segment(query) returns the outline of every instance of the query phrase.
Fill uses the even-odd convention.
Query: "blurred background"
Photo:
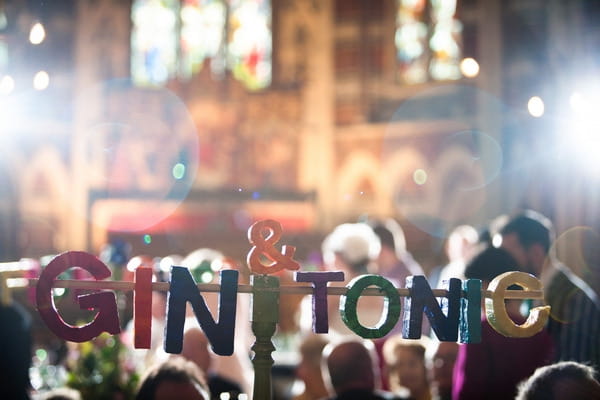
[[[425,269],[437,264],[442,242],[450,229],[462,222],[481,227],[497,215],[529,206],[553,218],[559,233],[582,224],[598,223],[597,107],[600,97],[597,72],[600,5],[593,1],[377,0],[145,0],[123,1],[16,0],[0,2],[0,137],[3,153],[0,169],[0,259],[8,261],[78,249],[98,253],[104,244],[119,239],[130,243],[133,254],[185,254],[198,247],[214,247],[242,260],[248,250],[246,230],[254,220],[272,218],[282,223],[287,243],[294,242],[302,259],[336,224],[365,217],[395,217],[405,230],[409,248]]]
[[[308,270],[321,266],[321,241],[338,224],[376,218],[394,218],[403,227],[407,248],[426,273],[448,261],[443,247],[451,230],[464,223],[484,232],[495,218],[527,207],[537,210],[555,222],[558,249],[567,250],[580,229],[600,228],[599,112],[600,100],[600,3],[592,0],[213,0],[0,0],[0,261],[45,265],[53,255],[72,249],[98,254],[114,269],[113,279],[131,279],[134,268],[144,263],[164,271],[199,248],[217,249],[234,265],[243,266],[249,248],[247,230],[255,220],[276,219],[285,231],[280,243],[297,246],[295,258]],[[35,316],[34,388],[54,387],[65,380],[46,370],[67,356],[66,344],[55,339]],[[115,335],[94,346],[109,349],[89,365],[107,365],[106,371],[115,370],[122,345]],[[123,326],[131,316],[130,292],[119,302]],[[85,343],[72,359],[85,363],[93,345]],[[207,260],[198,260],[200,278],[207,270],[212,281],[215,270]],[[82,315],[73,302],[60,304],[63,315]],[[17,295],[32,308],[25,290]],[[278,350],[297,345],[277,342]],[[56,297],[73,297],[63,290]],[[90,372],[91,383],[100,375]]]

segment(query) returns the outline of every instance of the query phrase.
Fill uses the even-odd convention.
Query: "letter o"
[[[348,292],[340,297],[340,312],[342,319],[348,328],[360,336],[367,339],[375,339],[383,337],[391,331],[399,320],[401,309],[400,297],[396,289],[390,281],[379,275],[362,275],[351,280],[347,286]],[[364,327],[358,320],[357,309],[358,301],[363,291],[370,286],[377,286],[385,295],[383,313],[381,318],[374,328]]]

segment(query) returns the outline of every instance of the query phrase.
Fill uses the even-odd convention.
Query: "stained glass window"
[[[135,83],[141,85],[159,85],[163,84],[176,73],[177,61],[177,33],[176,29],[178,21],[177,12],[179,5],[177,0],[135,0],[132,7],[132,18],[133,26],[131,38],[131,64],[132,76]]]
[[[246,86],[252,89],[257,89],[265,87],[270,83],[271,75],[271,10],[269,0],[229,0],[230,10],[228,41],[228,63],[236,78],[244,82]]]
[[[224,41],[226,10],[225,4],[219,0],[185,0],[182,5],[181,12],[181,36],[180,40],[181,52],[181,74],[183,78],[189,78],[201,69],[206,58],[211,60],[211,70],[216,73],[222,73],[224,69]]]
[[[451,80],[460,78],[459,66],[461,54],[460,42],[462,29],[461,23],[455,18],[456,10],[456,0],[397,0],[396,34],[395,39],[400,81],[410,84],[421,83],[431,80]]]
[[[132,9],[133,30],[132,35],[132,75],[135,82],[141,85],[161,85],[171,78],[189,79],[208,62],[212,73],[218,78],[227,69],[249,89],[260,89],[269,85],[271,80],[271,50],[272,45],[270,0],[135,0]]]

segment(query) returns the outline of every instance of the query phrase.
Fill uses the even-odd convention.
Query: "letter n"
[[[407,339],[417,339],[421,337],[422,323],[423,314],[425,314],[430,322],[432,328],[440,341],[457,341],[460,310],[461,280],[454,278],[450,278],[447,298],[443,299],[439,304],[424,276],[410,276],[406,278],[406,288],[410,290],[410,295],[406,298],[404,310],[402,332],[403,337]],[[443,310],[447,312],[445,316]]]
[[[200,326],[206,335],[213,351],[217,354],[225,356],[233,354],[238,282],[238,271],[232,270],[224,270],[220,272],[220,292],[219,301],[218,322],[215,322],[188,269],[183,267],[173,266],[171,270],[171,279],[167,305],[167,318],[165,332],[164,348],[167,353],[181,353],[183,344],[183,332],[185,317],[186,303],[189,301]]]

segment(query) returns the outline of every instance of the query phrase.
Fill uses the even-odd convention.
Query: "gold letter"
[[[495,277],[489,285],[488,290],[492,292],[491,298],[485,298],[485,306],[487,319],[491,326],[498,332],[507,337],[530,337],[541,331],[545,325],[549,316],[550,310],[550,306],[542,306],[531,309],[525,324],[518,325],[510,318],[506,310],[505,303],[505,294],[508,287],[514,284],[522,287],[526,290],[542,290],[541,282],[535,276],[522,272],[507,272]]]

